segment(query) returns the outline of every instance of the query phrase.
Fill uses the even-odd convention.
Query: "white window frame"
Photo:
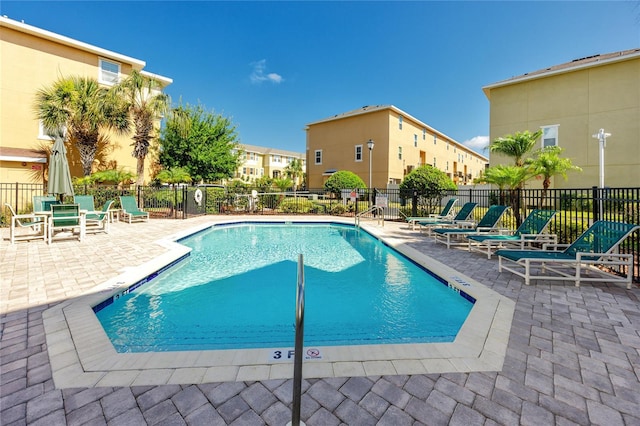
[[[111,86],[117,84],[120,80],[121,70],[121,66],[119,63],[104,59],[100,58],[99,61],[99,72],[98,79],[99,83]],[[116,67],[117,71],[114,76],[114,71],[105,69],[104,64],[112,65]],[[111,76],[111,78],[106,78],[106,76]]]
[[[314,164],[317,165],[322,165],[322,151],[321,149],[319,150],[315,150],[314,155]]]
[[[559,146],[559,124],[554,124],[556,125],[541,126],[542,133],[541,138],[541,147],[544,148],[551,146]],[[553,142],[548,144],[544,142],[546,141]]]
[[[359,145],[355,145],[355,149],[354,153],[355,157],[355,162],[362,162],[363,160],[363,145],[361,144]]]
[[[414,134],[414,147],[417,147],[418,145],[418,135],[416,134]]]
[[[433,138],[434,145],[437,145],[437,137],[434,133]]]
[[[426,128],[423,128],[422,131],[423,136],[423,140],[426,140]]]
[[[398,120],[399,130],[402,130],[403,124],[403,116],[401,115],[399,115]]]

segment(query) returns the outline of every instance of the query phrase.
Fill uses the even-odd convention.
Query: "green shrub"
[[[318,208],[316,204],[304,198],[288,197],[282,200],[279,206],[279,210],[285,213],[305,213],[316,212]]]
[[[345,205],[341,204],[336,204],[332,206],[331,211],[330,210],[331,215],[342,215],[346,213],[347,209]]]

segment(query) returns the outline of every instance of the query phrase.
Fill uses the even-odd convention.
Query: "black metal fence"
[[[416,191],[403,191],[396,189],[370,189],[347,190],[339,194],[333,194],[321,189],[291,192],[265,192],[259,188],[237,187],[227,187],[220,185],[158,187],[145,186],[141,187],[131,186],[126,188],[115,186],[75,186],[75,194],[94,195],[96,207],[111,199],[115,200],[114,207],[119,207],[119,195],[134,195],[138,201],[139,206],[148,211],[152,218],[166,218],[181,219],[204,214],[255,214],[259,215],[278,214],[321,214],[345,216],[352,216],[365,211],[373,204],[384,205],[385,220],[403,221],[406,216],[422,216],[432,213],[437,213],[450,197],[458,197],[457,208],[466,202],[475,202],[479,205],[474,211],[474,219],[479,220],[490,205],[503,204],[513,207],[503,219],[503,225],[514,229],[533,208],[555,209],[557,213],[550,225],[550,232],[557,234],[560,243],[570,243],[595,221],[600,219],[640,224],[640,188],[614,188],[552,189],[545,191],[538,189],[503,191],[471,188],[444,192],[441,197],[423,197]],[[41,184],[0,184],[0,201],[2,205],[0,220],[3,225],[7,223],[8,212],[3,203],[10,203],[18,213],[32,212],[32,196],[45,194],[45,187]],[[640,233],[636,232],[621,246],[621,252],[634,254],[635,261],[634,280],[640,282]],[[72,201],[72,197],[67,197],[64,201]]]

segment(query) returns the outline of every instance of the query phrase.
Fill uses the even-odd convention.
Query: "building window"
[[[433,160],[433,167],[436,167],[436,157],[434,157]]]
[[[417,134],[414,134],[414,147],[417,147],[418,145],[418,138]]]
[[[446,164],[446,171],[450,170],[449,169],[449,161],[447,161]]]
[[[434,133],[433,140],[434,145],[438,144],[437,143],[437,137]]]
[[[558,129],[559,125],[552,125],[550,126],[541,126],[542,132],[542,149],[550,146],[558,146]]]
[[[245,175],[247,174],[247,169],[248,168],[244,167],[242,169],[242,174]]]
[[[112,62],[103,59],[99,59],[99,82],[105,84],[109,85],[113,85],[119,82],[120,68],[120,64]]]
[[[273,158],[273,162],[276,163],[281,163],[281,156],[279,155],[275,155],[271,158]]]
[[[321,165],[322,163],[322,150],[315,150],[315,164],[317,165]]]
[[[423,128],[422,130],[423,140],[426,140],[426,128]]]
[[[399,125],[399,129],[402,130],[403,120],[403,116],[400,115],[398,119],[399,121],[398,120]]]
[[[401,160],[402,160],[402,148],[400,145],[398,148],[398,159]]]
[[[275,178],[279,178],[280,176],[280,172],[279,170],[275,170],[272,172],[273,176],[272,176],[275,180]]]
[[[363,159],[363,145],[356,145],[355,148],[355,161],[357,162],[361,162]]]

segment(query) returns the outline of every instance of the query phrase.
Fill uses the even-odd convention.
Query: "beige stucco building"
[[[244,156],[235,177],[247,181],[251,182],[264,176],[272,178],[284,178],[287,166],[295,159],[302,161],[302,173],[306,173],[306,161],[305,154],[297,152],[243,144],[239,147],[244,151]],[[296,186],[302,185],[303,179],[302,175],[297,178]]]
[[[155,78],[164,87],[171,83],[172,79],[143,71],[146,62],[94,46],[4,17],[0,18],[0,182],[11,183],[43,183],[47,157],[42,151],[53,144],[51,139],[43,133],[43,129],[36,117],[34,106],[36,91],[47,87],[62,77],[80,76],[94,78],[106,86],[111,86],[134,70],[139,70],[145,75]],[[131,136],[111,136],[111,148],[97,155],[93,167],[122,167],[134,173],[136,169],[136,159],[131,156]],[[75,148],[70,147],[68,153],[72,176],[82,176],[82,168]],[[145,175],[147,182],[151,161],[147,161]]]
[[[555,178],[553,188],[586,188],[599,185],[599,140],[593,136],[603,129],[609,134],[605,150],[605,187],[640,187],[640,48],[614,53],[591,56],[530,73],[486,86],[482,88],[490,102],[490,140],[518,131],[542,129],[544,133],[539,145],[557,145],[565,149],[562,155],[584,170],[580,173],[571,173],[566,181],[562,178]],[[491,165],[507,163],[511,160],[496,154],[491,154]]]
[[[390,184],[399,184],[410,171],[422,165],[429,164],[447,173],[456,184],[469,183],[485,169],[488,159],[392,105],[381,105],[377,106],[367,106],[311,123],[306,126],[307,140],[307,171],[309,188],[321,188],[328,177],[337,170],[349,170],[360,176],[366,184],[376,188],[385,188]],[[374,143],[373,148],[370,152],[367,143],[371,139]],[[371,160],[371,175],[368,171]]]

